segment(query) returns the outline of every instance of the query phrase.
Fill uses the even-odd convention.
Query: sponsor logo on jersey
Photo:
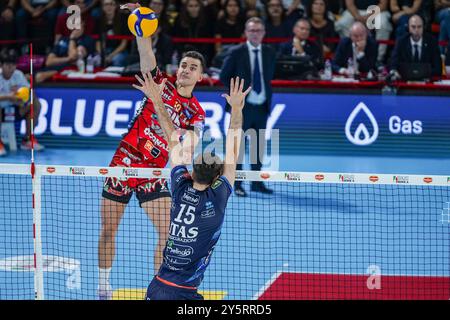
[[[223,183],[222,180],[218,179],[211,185],[212,190],[213,189],[216,189]]]
[[[185,258],[175,257],[177,256],[166,255],[166,258],[169,263],[175,265],[185,265],[190,263],[191,261],[191,259]]]
[[[200,196],[198,195],[193,194],[189,192],[185,192],[182,197],[182,201],[184,201],[195,206],[197,206],[199,204]]]
[[[209,218],[215,216],[215,209],[213,208],[211,208],[206,210],[202,212],[201,213],[201,218]]]
[[[122,160],[122,161],[125,165],[129,166],[131,165],[131,161],[130,158],[126,157],[125,156]]]
[[[153,133],[152,133],[150,128],[145,128],[144,131],[144,133],[148,136],[150,140],[153,144],[153,146],[156,146],[165,150],[168,151],[167,145],[156,137]]]
[[[170,240],[167,243],[167,254],[169,254],[182,257],[186,257],[191,255],[194,253],[194,249],[192,247],[178,244],[175,244],[174,241]]]
[[[70,167],[70,173],[74,175],[85,175],[85,168],[81,167]]]
[[[343,182],[348,182],[352,183],[355,182],[355,179],[354,175],[342,174],[339,175],[339,180]]]
[[[393,176],[393,181],[398,184],[408,184],[409,182],[409,176]]]

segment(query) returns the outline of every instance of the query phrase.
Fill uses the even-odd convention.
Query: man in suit
[[[260,155],[264,155],[264,150],[258,148],[264,146],[265,141],[258,141],[264,139],[264,135],[259,133],[259,129],[265,129],[270,110],[272,93],[271,81],[274,75],[276,55],[275,51],[270,47],[266,45],[262,45],[262,41],[265,35],[265,26],[263,21],[257,17],[253,17],[246,21],[245,28],[246,42],[233,48],[225,59],[220,76],[221,82],[228,87],[232,78],[238,77],[245,80],[245,91],[249,85],[253,88],[246,98],[246,102],[243,114],[244,119],[243,130],[256,129],[256,141],[251,141],[251,158],[252,159],[251,169],[257,171],[261,170],[262,164]],[[269,189],[261,182],[252,182],[251,190],[268,194],[274,193]],[[242,181],[236,181],[234,190],[237,196],[247,196],[246,192],[242,187]],[[243,153],[241,148],[237,170],[242,170]],[[227,104],[226,111],[231,110]],[[256,163],[253,161],[256,154]]]
[[[314,67],[318,70],[322,69],[323,65],[323,56],[321,48],[314,42],[307,39],[310,37],[310,30],[311,28],[310,23],[307,19],[301,18],[295,23],[293,30],[294,36],[292,41],[282,44],[280,48],[279,52],[281,56],[290,56],[302,58],[306,59],[311,62]]]
[[[357,21],[352,26],[350,32],[350,37],[342,38],[340,41],[332,64],[334,72],[346,75],[350,75],[352,71],[349,70],[348,63],[350,59],[353,63],[354,69],[354,74],[361,73],[367,73],[372,70],[376,69],[377,54],[378,50],[378,45],[374,39],[369,34],[367,29],[363,23]]]
[[[441,60],[439,47],[437,41],[430,35],[424,33],[424,26],[423,19],[418,15],[414,15],[409,18],[408,24],[409,34],[399,39],[396,44],[392,55],[390,69],[395,73],[397,77],[401,77],[398,72],[401,63],[419,63],[430,64],[432,76],[436,76],[438,77],[442,75],[442,60]]]

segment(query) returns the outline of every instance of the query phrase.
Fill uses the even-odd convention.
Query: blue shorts
[[[148,287],[146,295],[145,300],[204,300],[203,296],[198,293],[196,289],[188,289],[173,287],[165,284],[161,282],[154,277],[149,286]]]

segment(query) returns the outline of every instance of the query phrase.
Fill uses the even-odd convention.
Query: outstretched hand
[[[248,88],[245,92],[243,91],[244,85],[244,79],[239,79],[239,77],[235,77],[237,78],[232,78],[230,81],[230,94],[222,94],[222,98],[223,97],[226,99],[227,103],[231,105],[232,109],[235,109],[242,110],[244,106],[245,100],[245,98],[250,91],[251,91],[251,87]]]
[[[163,102],[161,97],[167,80],[165,77],[163,80],[160,84],[155,83],[150,72],[147,73],[142,73],[143,79],[142,79],[137,75],[135,75],[136,78],[141,85],[142,86],[140,86],[133,84],[133,87],[141,91],[142,92],[150,99],[155,103],[159,101]]]

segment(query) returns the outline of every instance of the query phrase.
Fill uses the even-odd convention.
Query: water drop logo
[[[347,120],[345,127],[345,133],[348,140],[354,144],[363,146],[372,144],[377,138],[379,133],[379,130],[377,122],[374,116],[367,106],[361,101],[357,106],[352,112]],[[352,135],[351,128],[353,123],[360,113],[364,113],[369,120],[373,128],[373,132],[371,135],[366,125],[362,122],[357,125],[356,129]]]

